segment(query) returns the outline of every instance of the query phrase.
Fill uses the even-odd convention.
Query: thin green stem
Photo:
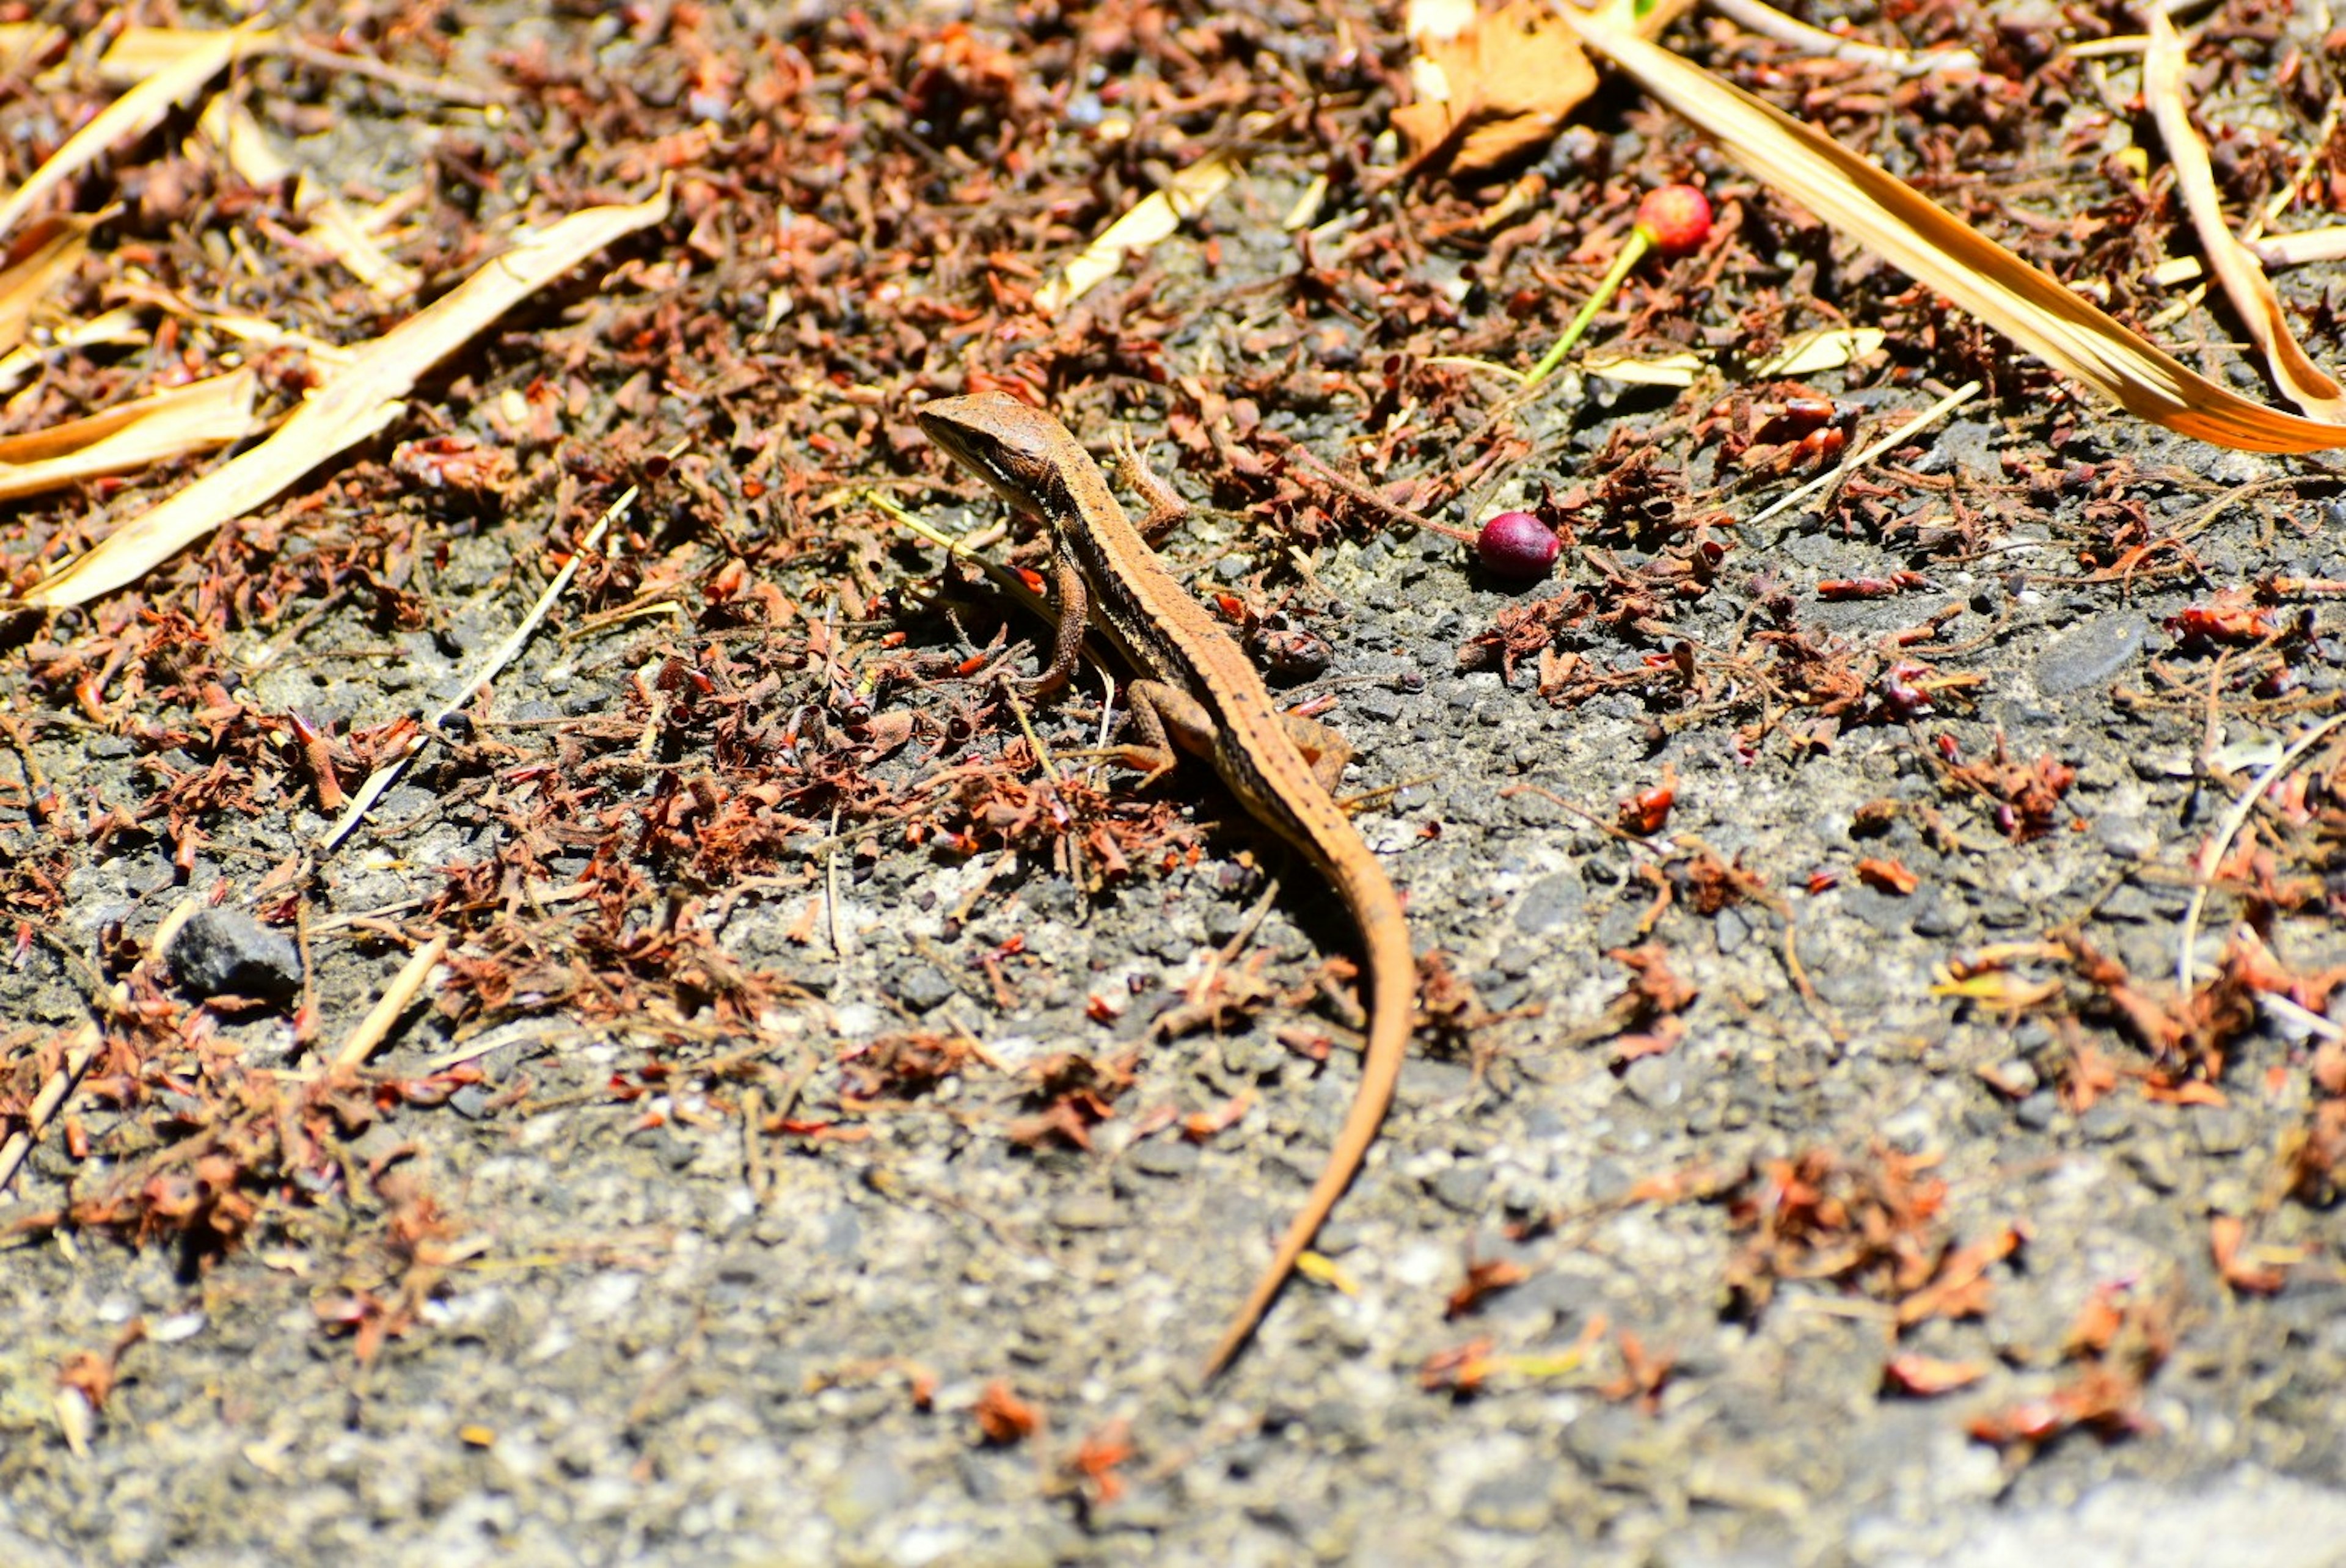
[[[1526,373],[1523,381],[1526,389],[1538,386],[1562,361],[1579,339],[1596,312],[1610,300],[1628,273],[1653,244],[1649,231],[1641,224],[1632,230],[1632,235],[1586,304],[1577,313],[1556,344]]]

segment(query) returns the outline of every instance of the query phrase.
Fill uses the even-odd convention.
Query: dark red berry
[[[1531,580],[1546,575],[1556,558],[1561,545],[1557,535],[1534,514],[1515,510],[1497,514],[1483,524],[1476,537],[1476,552],[1483,565],[1494,575],[1512,579]]]
[[[1685,255],[1700,247],[1709,234],[1713,209],[1702,191],[1689,185],[1674,184],[1651,190],[1639,204],[1636,226],[1648,235],[1651,244],[1668,255]]]

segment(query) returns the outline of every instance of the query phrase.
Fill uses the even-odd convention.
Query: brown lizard
[[[1120,760],[1154,779],[1174,766],[1173,743],[1210,761],[1248,811],[1298,848],[1341,893],[1360,930],[1365,951],[1372,1005],[1361,1083],[1324,1167],[1205,1368],[1210,1380],[1239,1353],[1365,1158],[1392,1101],[1414,1018],[1415,967],[1401,901],[1381,865],[1331,795],[1352,750],[1334,731],[1278,709],[1242,650],[1160,563],[1145,538],[1187,509],[1144,465],[1127,437],[1119,443],[1119,469],[1127,484],[1152,500],[1151,515],[1137,528],[1117,500],[1102,470],[1058,419],[996,392],[931,402],[917,412],[924,433],[1015,509],[1040,519],[1049,530],[1060,618],[1051,661],[1033,689],[1054,690],[1071,674],[1087,620],[1101,626],[1143,677],[1127,689],[1137,742],[1116,749]]]

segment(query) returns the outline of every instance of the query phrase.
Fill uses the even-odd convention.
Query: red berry
[[[1637,209],[1637,227],[1647,233],[1652,245],[1668,255],[1685,255],[1700,247],[1709,233],[1713,211],[1703,191],[1683,183],[1658,188],[1647,193]]]
[[[1547,574],[1560,551],[1558,536],[1534,514],[1515,510],[1497,514],[1483,524],[1476,537],[1476,552],[1484,566],[1498,576],[1528,581]]]

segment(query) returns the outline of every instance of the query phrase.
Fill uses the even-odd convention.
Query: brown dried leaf
[[[1392,113],[1392,124],[1408,143],[1411,159],[1432,159],[1447,143],[1455,147],[1446,163],[1451,173],[1463,176],[1483,173],[1550,139],[1596,86],[1596,73],[1570,29],[1557,20],[1545,0],[1515,0],[1502,10],[1477,17],[1454,36],[1424,38],[1421,84],[1437,78],[1447,97],[1426,97]]]

